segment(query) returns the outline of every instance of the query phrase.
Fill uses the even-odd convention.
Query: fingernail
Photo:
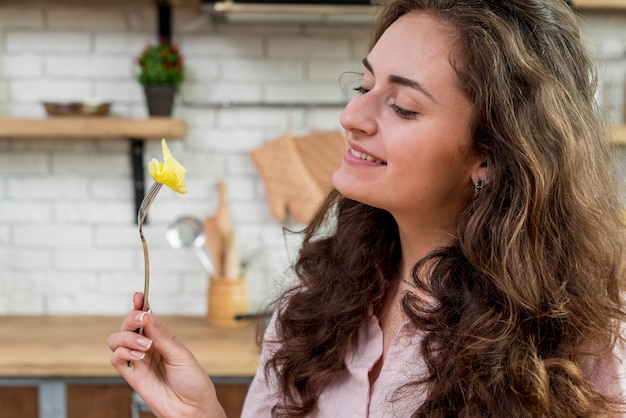
[[[131,356],[139,360],[143,359],[144,358],[146,353],[144,352],[137,351],[135,350],[131,350],[130,352]]]
[[[136,339],[138,345],[149,348],[151,346],[152,342],[150,339],[140,337]]]
[[[135,317],[135,320],[139,322],[142,322],[147,314],[149,313],[147,312],[140,312],[142,313],[138,313]]]

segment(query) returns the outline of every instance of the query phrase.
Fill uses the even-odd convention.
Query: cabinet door
[[[131,418],[131,401],[133,390],[127,384],[69,384],[66,389],[67,399],[67,418]],[[38,399],[38,388],[34,386],[0,386],[0,418],[39,418]],[[248,384],[217,384],[216,389],[217,395],[228,417],[233,418],[240,417],[243,404],[248,388]],[[140,411],[140,418],[155,418],[152,414]]]
[[[132,389],[127,385],[122,384],[118,385],[104,384],[78,384],[67,386],[67,418],[89,418],[130,417],[131,399]]]
[[[228,418],[237,418],[241,416],[242,408],[248,389],[248,385],[242,384],[223,384],[221,385],[216,385],[216,390],[217,396]]]
[[[38,418],[38,390],[36,386],[32,387],[23,386],[13,387],[8,387],[2,386],[0,389],[0,418]]]
[[[133,390],[127,385],[119,385],[102,384],[98,385],[67,385],[67,408],[68,418],[131,418],[131,401]],[[216,389],[217,395],[228,417],[236,418],[240,417],[243,404],[248,388],[246,384],[217,384]],[[152,414],[139,411],[141,418],[154,418]],[[23,416],[16,416],[16,418],[23,418]],[[0,418],[4,417],[0,413]]]

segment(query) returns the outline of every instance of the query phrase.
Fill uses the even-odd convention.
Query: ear
[[[480,178],[484,183],[488,185],[490,176],[490,170],[486,159],[480,156],[475,163],[470,175],[473,183],[475,184]]]

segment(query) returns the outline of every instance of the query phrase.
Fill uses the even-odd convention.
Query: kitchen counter
[[[38,390],[38,413],[40,418],[64,418],[68,416],[68,386],[98,384],[108,387],[125,383],[110,363],[111,353],[107,344],[108,335],[120,328],[122,317],[2,316],[0,320],[0,387],[36,386]],[[207,325],[205,317],[165,317],[161,318],[193,353],[217,386],[233,384],[248,385],[258,365],[260,349],[256,341],[256,324],[252,323],[240,328],[218,328]]]
[[[103,317],[5,316],[0,319],[0,377],[44,377],[63,376],[70,377],[91,376],[118,376],[116,371],[109,363],[111,353],[107,345],[108,336],[120,328],[122,317]],[[259,348],[256,342],[256,327],[251,325],[240,328],[217,328],[207,325],[204,317],[168,317],[162,319],[173,331],[177,336],[196,356],[209,375],[214,376],[253,376],[258,363]]]

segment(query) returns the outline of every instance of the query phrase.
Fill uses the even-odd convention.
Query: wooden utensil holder
[[[249,312],[249,294],[247,280],[243,277],[233,279],[231,278],[225,278],[212,277],[209,284],[208,297],[207,323],[212,326],[229,328],[246,326],[248,322],[236,320],[235,316],[239,314],[244,314]]]

